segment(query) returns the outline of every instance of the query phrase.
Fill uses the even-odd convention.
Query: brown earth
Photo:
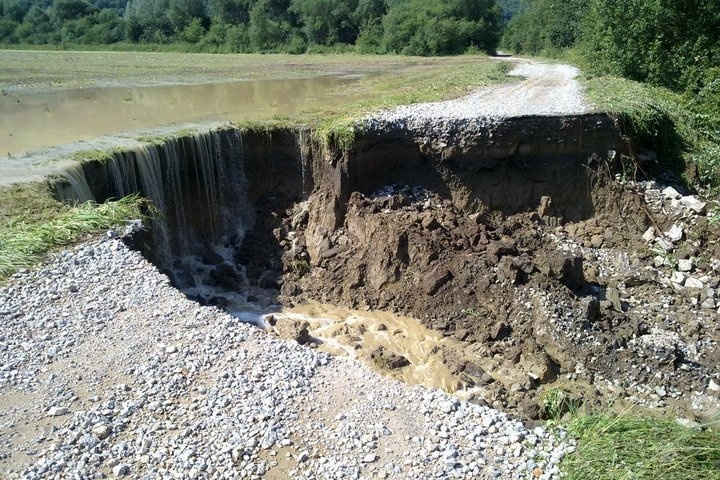
[[[545,393],[557,388],[570,392],[578,401],[592,407],[619,408],[635,404],[694,420],[716,417],[719,395],[709,381],[717,376],[719,330],[716,309],[700,307],[704,299],[715,294],[720,278],[710,263],[719,255],[717,232],[703,215],[672,214],[664,204],[657,209],[646,198],[647,185],[617,181],[613,174],[614,162],[597,160],[585,168],[568,168],[570,153],[529,148],[524,157],[498,160],[483,173],[491,182],[468,172],[469,157],[476,154],[476,142],[457,150],[425,136],[424,154],[414,156],[397,146],[371,149],[375,165],[366,161],[361,146],[343,157],[331,156],[324,167],[314,167],[315,187],[308,200],[282,212],[257,217],[269,219],[260,230],[272,230],[275,238],[251,243],[282,247],[281,301],[290,306],[309,300],[367,311],[388,311],[416,318],[424,325],[456,341],[457,347],[437,347],[435,353],[457,379],[457,388],[475,387],[478,399],[534,419],[541,417]],[[694,275],[706,277],[703,289],[685,288],[668,281],[676,264],[656,266],[655,255],[642,235],[650,226],[666,232],[677,221],[690,222],[685,239],[668,256],[694,258]],[[402,351],[364,352],[358,336],[356,347],[366,359],[394,370],[403,367],[386,359],[404,358]],[[263,248],[242,258],[249,263],[268,252]],[[393,154],[407,170],[394,169]],[[492,205],[482,196],[492,190]],[[340,177],[335,183],[326,181],[332,174]]]

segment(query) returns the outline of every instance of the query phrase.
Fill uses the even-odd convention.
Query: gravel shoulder
[[[521,423],[496,410],[463,402],[442,392],[392,381],[349,359],[337,359],[291,342],[279,340],[213,307],[203,307],[184,298],[156,268],[117,239],[102,238],[55,255],[45,265],[13,276],[0,290],[0,319],[4,327],[0,340],[0,470],[5,478],[531,478],[553,478],[562,455],[573,448],[542,429],[528,430]]]

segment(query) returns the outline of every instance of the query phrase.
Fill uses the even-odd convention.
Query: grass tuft
[[[684,480],[720,480],[720,432],[707,429],[693,430],[668,419],[655,419],[622,415],[615,417],[601,415],[597,416],[578,416],[569,423],[568,430],[571,436],[579,439],[577,451],[564,459],[561,468],[567,480],[654,480],[661,479]]]
[[[16,217],[0,225],[0,277],[8,276],[20,269],[33,266],[39,261],[40,255],[54,248],[71,244],[78,241],[84,235],[101,231],[123,223],[131,219],[144,217],[144,203],[138,196],[130,196],[116,201],[109,201],[102,204],[87,203],[66,209],[53,218],[31,219]]]

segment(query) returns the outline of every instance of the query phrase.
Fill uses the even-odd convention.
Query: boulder
[[[276,334],[283,339],[293,340],[302,345],[309,343],[311,340],[309,333],[309,323],[303,320],[287,319],[279,319],[274,327]]]
[[[577,289],[581,287],[586,283],[583,271],[583,257],[580,255],[570,254],[560,251],[552,251],[540,259],[536,259],[538,269],[544,274],[559,281],[571,289]]]
[[[423,283],[423,291],[428,295],[434,295],[441,288],[453,278],[452,273],[446,268],[439,266],[430,273]]]
[[[395,352],[390,351],[384,347],[380,346],[370,354],[370,359],[381,368],[389,370],[394,370],[410,365],[410,361],[406,357],[393,353]]]
[[[707,204],[696,197],[691,195],[685,196],[679,199],[679,204],[688,210],[696,214],[701,215],[705,214],[707,210]]]

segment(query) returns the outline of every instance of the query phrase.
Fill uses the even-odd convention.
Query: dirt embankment
[[[280,215],[285,221],[274,230],[275,239],[284,249],[281,299],[288,304],[313,300],[369,310],[388,310],[419,318],[423,324],[457,341],[456,346],[434,352],[462,384],[497,407],[510,408],[534,419],[542,415],[542,398],[550,388],[569,390],[586,404],[607,407],[637,403],[693,420],[712,418],[718,414],[717,288],[720,280],[717,232],[710,219],[717,208],[694,197],[664,190],[669,182],[630,183],[623,175],[626,142],[608,116],[589,114],[541,117],[502,117],[442,114],[433,120],[425,107],[407,107],[407,111],[369,120],[365,133],[350,152],[328,154],[314,162],[315,189],[309,199]],[[402,351],[360,353],[382,365],[403,368]],[[435,107],[436,113],[454,105],[450,102]]]

